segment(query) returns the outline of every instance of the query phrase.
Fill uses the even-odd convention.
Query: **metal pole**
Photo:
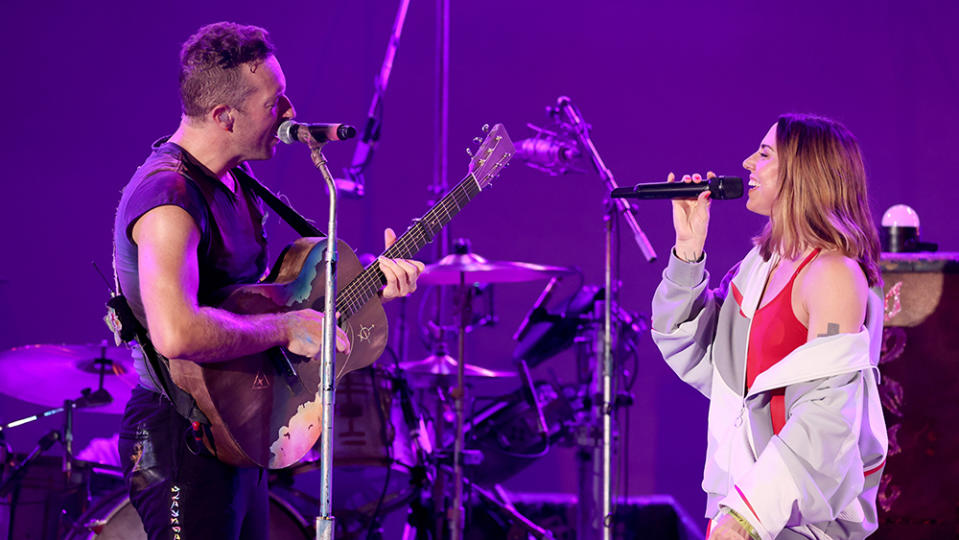
[[[596,360],[601,374],[602,397],[599,412],[602,417],[602,455],[599,465],[602,487],[601,503],[602,535],[603,540],[611,540],[614,527],[612,500],[612,446],[613,442],[612,423],[613,418],[612,375],[613,366],[612,349],[612,308],[616,298],[616,281],[613,275],[613,226],[617,213],[621,214],[633,232],[634,238],[647,260],[651,263],[656,257],[656,253],[636,221],[630,206],[622,203],[624,199],[613,199],[607,202],[608,208],[605,219],[605,294],[603,311],[603,337],[602,356]],[[596,170],[611,191],[618,187],[612,172],[605,164],[589,135],[589,127],[568,97],[563,96],[557,99],[557,110],[564,114],[575,131],[580,143],[589,155]]]
[[[375,145],[378,140],[381,120],[380,115],[381,103],[386,90],[409,6],[410,0],[400,0],[388,42],[384,59],[379,72],[374,82],[374,94],[368,112],[367,124],[364,128],[362,136],[355,149],[350,167],[344,169],[347,178],[339,181],[337,185],[342,190],[342,194],[355,197],[363,197],[365,193],[365,178],[364,171],[371,161]]]
[[[462,456],[464,445],[464,414],[465,384],[465,331],[467,317],[471,317],[471,289],[468,289],[465,280],[465,272],[460,272],[459,293],[461,300],[459,318],[457,378],[457,385],[454,392],[455,408],[455,435],[453,459],[454,483],[454,492],[450,520],[450,540],[459,540],[463,538],[465,513],[463,501],[463,491],[464,483],[462,461]]]
[[[605,220],[605,286],[602,364],[602,399],[600,412],[602,416],[602,456],[601,465],[602,487],[602,503],[601,526],[603,540],[612,540],[614,527],[612,503],[612,415],[613,411],[612,394],[612,371],[613,367],[612,350],[612,305],[615,300],[615,293],[612,273],[613,227],[615,216],[611,205]]]
[[[434,128],[436,134],[433,179],[430,189],[434,202],[439,200],[447,191],[449,109],[449,86],[450,4],[449,0],[436,0],[435,69],[437,88],[436,100],[437,106]],[[434,530],[435,538],[439,539],[443,538],[446,527],[444,522],[445,514],[446,481],[438,466],[433,491],[433,507],[436,520]],[[438,261],[449,252],[450,240],[450,228],[443,226],[433,247],[433,261]],[[437,295],[435,319],[438,326],[442,327],[443,306],[445,298],[445,287],[440,287]],[[442,430],[442,417],[436,419],[436,441],[441,441],[444,434]],[[442,342],[446,336],[441,332],[437,339]],[[458,358],[460,365],[462,367],[462,358]]]
[[[436,150],[434,165],[433,183],[430,190],[437,201],[448,191],[447,177],[448,173],[449,94],[450,32],[450,0],[436,0],[436,45],[437,111],[435,120]],[[450,240],[450,230],[448,226],[442,229],[439,236],[439,242],[435,243],[434,254],[434,260],[438,260],[449,253]]]
[[[311,157],[315,166],[319,169],[327,184],[329,195],[329,219],[326,255],[324,263],[325,281],[324,326],[320,386],[322,409],[322,430],[320,439],[321,449],[320,467],[321,473],[319,513],[315,520],[316,540],[333,540],[336,520],[332,514],[332,489],[333,427],[335,396],[334,368],[336,349],[336,319],[334,301],[336,288],[337,234],[336,222],[337,202],[337,191],[336,184],[326,165],[327,161],[322,152],[322,143],[315,146],[311,145]]]

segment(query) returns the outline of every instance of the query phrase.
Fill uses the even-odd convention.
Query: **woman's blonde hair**
[[[776,138],[780,191],[772,209],[769,222],[754,240],[765,260],[776,252],[788,257],[799,257],[807,247],[835,249],[858,262],[871,287],[881,282],[878,260],[880,251],[878,236],[869,208],[864,165],[857,140],[842,124],[830,119],[806,114],[786,114],[778,118]]]

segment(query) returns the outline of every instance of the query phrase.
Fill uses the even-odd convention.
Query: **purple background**
[[[946,210],[959,140],[957,2],[804,2],[782,7],[756,2],[638,3],[454,1],[451,19],[450,185],[466,174],[465,148],[484,123],[504,122],[515,140],[530,136],[526,122],[544,123],[543,107],[569,95],[593,127],[594,142],[621,184],[662,180],[668,171],[737,174],[779,112],[814,112],[842,120],[861,140],[871,181],[871,204],[876,219],[894,203],[909,203],[922,218],[922,239],[939,242],[942,250],[959,251],[955,225]],[[0,269],[0,349],[31,343],[87,343],[109,337],[101,321],[107,290],[90,262],[109,270],[113,216],[120,190],[155,140],[177,126],[176,63],[180,43],[202,24],[225,19],[269,28],[299,117],[308,121],[346,121],[362,126],[395,12],[396,3],[361,0],[349,2],[167,2],[155,10],[130,2],[72,3],[11,2],[0,24],[6,45],[2,142],[7,188],[0,226],[5,231]],[[384,226],[400,229],[425,211],[434,158],[436,101],[434,4],[412,2],[385,101],[382,138],[368,176],[369,196],[341,204],[340,234],[359,251],[380,252]],[[491,259],[580,266],[588,283],[602,282],[604,185],[593,173],[553,178],[514,162],[489,193],[484,193],[451,225],[452,237],[470,237],[474,250]],[[670,493],[694,516],[701,516],[704,499],[699,487],[705,443],[706,401],[667,370],[647,336],[642,339],[640,371],[628,425],[630,494]],[[662,259],[648,265],[627,233],[621,239],[622,302],[630,310],[646,313],[673,237],[668,203],[644,203],[638,218]],[[468,361],[495,369],[510,368],[511,335],[542,286],[542,282],[497,286],[498,327],[480,329],[469,336]],[[303,147],[282,147],[273,161],[253,164],[261,180],[291,198],[302,212],[325,224],[326,192]],[[764,219],[746,212],[741,200],[714,204],[708,261],[714,280],[745,253]],[[507,489],[575,492],[576,473],[572,450],[560,447],[508,482]],[[78,418],[78,443],[114,432],[118,417],[84,413]],[[28,451],[59,419],[47,419],[9,434],[15,451]],[[566,351],[533,372],[543,379],[552,368],[563,381],[572,381],[572,354]],[[37,412],[40,407],[0,396],[0,422]],[[334,172],[349,163],[353,143],[327,150]],[[294,236],[274,219],[270,227],[273,255]],[[515,381],[482,390],[496,395],[514,390]],[[412,333],[410,360],[427,354]],[[398,302],[389,311],[397,322]]]

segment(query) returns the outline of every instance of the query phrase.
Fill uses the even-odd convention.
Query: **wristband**
[[[721,507],[720,511],[725,513],[732,517],[738,524],[744,528],[752,540],[761,540],[760,536],[751,523],[731,508],[723,506],[725,507]]]
[[[690,263],[691,264],[700,262],[703,260],[705,253],[703,250],[700,255],[697,259],[693,260],[688,260],[684,258],[679,255],[674,247],[672,251],[675,256],[680,260],[686,263]]]

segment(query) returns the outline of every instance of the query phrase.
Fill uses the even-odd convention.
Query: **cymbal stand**
[[[432,448],[428,443],[428,438],[424,443],[424,437],[428,437],[428,433],[424,432],[422,418],[414,406],[412,396],[398,356],[394,356],[394,367],[396,380],[405,426],[408,430],[416,458],[415,465],[411,470],[411,483],[414,487],[414,495],[410,504],[409,517],[401,538],[407,540],[414,538],[412,529],[416,529],[416,538],[427,538],[427,531],[429,527],[429,514],[423,504],[422,497],[422,489],[429,484],[436,474],[431,474],[428,461]]]
[[[50,448],[56,441],[61,439],[59,430],[52,430],[42,437],[32,452],[22,461],[0,485],[0,498],[4,498],[10,495],[10,501],[7,503],[9,507],[9,517],[7,536],[12,539],[15,528],[14,519],[16,515],[15,510],[19,501],[20,489],[20,483],[28,468],[36,459],[41,454]]]
[[[63,431],[55,429],[48,432],[39,440],[36,447],[14,468],[9,476],[0,483],[0,499],[12,494],[10,515],[14,516],[13,509],[17,503],[20,482],[28,469],[36,459],[59,440],[65,449],[62,462],[63,482],[61,518],[71,519],[83,513],[90,499],[89,486],[82,477],[75,483],[74,472],[73,434],[74,428],[74,410],[111,402],[112,398],[103,387],[101,377],[100,388],[92,393],[87,387],[78,399],[66,399],[63,406],[10,422],[0,427],[0,441],[3,440],[5,432],[12,428],[20,426],[60,413],[64,414]],[[13,531],[12,516],[9,525]],[[62,521],[57,526],[63,525]]]
[[[554,538],[552,531],[539,526],[528,518],[521,514],[509,500],[505,492],[498,483],[495,487],[496,495],[479,486],[469,479],[464,477],[463,481],[464,485],[469,487],[470,491],[476,493],[479,499],[494,507],[505,515],[518,527],[537,540],[553,540]]]
[[[648,261],[652,262],[656,257],[655,251],[636,221],[631,207],[621,199],[607,199],[607,211],[604,218],[605,242],[604,275],[605,299],[603,303],[603,326],[602,353],[597,371],[601,374],[602,397],[599,408],[602,419],[602,458],[599,464],[601,480],[601,527],[603,540],[611,540],[614,529],[612,499],[612,453],[613,439],[612,428],[614,408],[612,392],[612,372],[613,368],[612,345],[612,309],[617,296],[618,281],[613,278],[613,228],[617,214],[621,214],[632,230],[634,238]],[[565,95],[557,99],[556,110],[565,117],[580,143],[590,157],[596,171],[606,183],[610,192],[618,187],[612,172],[604,163],[589,135],[589,126],[584,120],[580,112]]]
[[[459,289],[459,312],[458,355],[456,387],[452,393],[454,398],[456,419],[454,436],[453,469],[454,495],[449,522],[451,540],[461,540],[463,535],[465,514],[463,502],[463,490],[464,484],[462,455],[464,446],[464,401],[466,392],[465,387],[465,343],[466,325],[472,318],[472,287],[467,287],[465,281],[466,273],[461,271]]]
[[[106,351],[107,347],[105,339],[101,344],[101,355],[93,361],[99,370],[98,388],[93,392],[88,388],[83,388],[80,398],[64,400],[64,405],[27,417],[0,426],[0,441],[9,429],[23,425],[60,413],[64,413],[64,426],[62,432],[54,430],[42,437],[34,451],[16,468],[9,478],[0,485],[0,498],[9,492],[12,482],[23,475],[27,467],[43,452],[49,449],[55,441],[60,440],[64,447],[64,453],[62,465],[65,486],[70,487],[73,482],[73,439],[74,409],[92,407],[111,403],[114,399],[104,387],[104,377],[107,366],[112,366],[112,362],[107,356]]]

